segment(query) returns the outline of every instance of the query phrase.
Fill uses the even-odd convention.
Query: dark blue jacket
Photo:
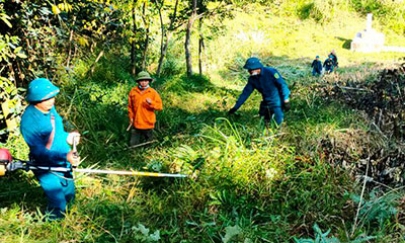
[[[264,102],[268,105],[272,107],[280,107],[285,100],[289,99],[290,91],[286,83],[280,74],[275,68],[269,67],[263,67],[260,74],[256,76],[250,76],[247,83],[237,101],[233,109],[239,109],[255,89],[261,93]]]
[[[30,159],[34,160],[36,164],[40,165],[55,166],[65,166],[68,164],[66,160],[67,153],[71,150],[67,140],[68,133],[64,129],[62,119],[53,106],[49,113],[44,113],[37,109],[34,105],[30,104],[26,109],[22,116],[20,129],[23,136],[30,149]],[[47,143],[52,140],[51,147],[47,148]],[[51,121],[51,120],[51,116],[54,116],[54,128]],[[53,141],[50,137],[53,130],[54,130]]]
[[[322,71],[322,62],[320,60],[316,60],[316,58],[312,63],[311,67],[313,67],[313,70],[318,73],[321,73]]]
[[[331,58],[327,58],[324,62],[323,67],[325,67],[328,71],[328,69],[333,68],[334,64],[332,59]]]

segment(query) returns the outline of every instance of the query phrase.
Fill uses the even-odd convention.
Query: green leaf
[[[16,53],[16,56],[20,58],[25,59],[27,58],[27,55],[23,52],[18,52],[20,53]]]
[[[16,54],[22,50],[22,47],[16,47],[14,50],[15,55]]]
[[[1,20],[11,28],[12,28],[12,24],[7,20],[11,18],[10,17],[4,14],[2,14],[0,18]]]

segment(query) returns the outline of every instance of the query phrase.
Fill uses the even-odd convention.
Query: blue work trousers
[[[284,117],[284,114],[282,108],[279,106],[270,106],[266,104],[266,103],[262,101],[260,104],[259,113],[260,116],[263,117],[266,122],[268,122],[272,119],[273,115],[276,122],[279,126],[283,121]]]
[[[66,173],[56,172],[50,172],[40,172],[35,174],[37,178],[46,195],[48,202],[47,209],[47,213],[50,213],[50,217],[55,219],[59,218],[63,218],[66,211],[67,204],[74,199],[75,195],[75,187],[73,179],[71,172]]]
[[[314,69],[312,71],[312,75],[315,76],[320,76],[321,75],[321,71]]]

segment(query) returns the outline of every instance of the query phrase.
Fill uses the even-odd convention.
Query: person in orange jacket
[[[151,141],[153,137],[153,130],[155,126],[156,120],[156,116],[155,111],[161,111],[163,108],[163,106],[161,98],[157,91],[149,86],[149,85],[153,80],[149,74],[149,73],[145,71],[141,71],[136,77],[137,86],[132,88],[129,93],[128,102],[128,111],[131,127],[131,135],[129,145],[132,146],[142,143]]]

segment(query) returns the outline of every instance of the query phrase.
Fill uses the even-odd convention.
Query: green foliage
[[[204,92],[208,91],[213,88],[213,86],[208,78],[203,76],[198,75],[195,75],[191,76],[178,76],[174,78],[173,78],[169,81],[164,82],[164,84],[162,88],[167,92],[174,92],[178,94],[183,94],[193,92]]]
[[[405,6],[402,1],[370,0],[354,0],[349,2],[356,11],[364,15],[371,13],[374,15],[373,18],[383,25],[386,29],[391,29],[399,34],[405,34]]]
[[[326,232],[322,232],[321,228],[319,227],[317,223],[315,223],[313,227],[313,229],[315,232],[315,238],[313,239],[305,239],[299,238],[301,239],[294,238],[295,243],[338,243],[342,242],[338,238],[331,236],[333,237],[328,237],[328,234],[329,236],[331,230],[329,228]],[[369,242],[371,240],[375,239],[375,237],[363,237],[361,236],[354,240],[346,241],[343,242],[355,243]]]
[[[10,81],[4,77],[0,77],[0,91],[1,89],[0,98],[1,105],[0,108],[0,136],[3,138],[8,138],[8,134],[13,132],[13,135],[18,135],[19,133],[18,125],[19,119],[23,111],[22,98],[19,93],[25,90],[22,88],[18,88]]]
[[[359,213],[359,221],[358,225],[362,226],[365,225],[372,227],[373,224],[377,223],[379,228],[384,228],[386,222],[390,220],[398,214],[398,206],[402,197],[401,195],[394,190],[389,192],[382,195],[378,190],[372,190],[369,194],[368,198],[364,198],[361,200],[359,196],[354,194],[350,195],[351,199],[357,204],[361,204]]]
[[[161,75],[164,76],[174,76],[182,74],[185,70],[184,65],[182,60],[177,58],[178,59],[168,56],[164,62],[162,68]]]
[[[345,1],[339,0],[330,0],[326,1],[320,0],[314,0],[309,3],[304,5],[301,7],[299,12],[299,16],[304,19],[308,18],[308,17],[313,19],[317,22],[322,24],[326,24],[331,22],[334,18],[339,18],[336,13],[340,9],[342,8],[343,3],[345,3]]]
[[[135,238],[136,242],[157,242],[161,239],[160,236],[160,231],[158,230],[151,234],[149,232],[150,230],[143,225],[139,223],[138,226],[133,226],[132,229],[135,235],[134,240]],[[136,234],[139,233],[141,234]]]
[[[330,232],[330,229],[325,232],[322,232],[322,231],[318,225],[318,224],[315,223],[313,227],[313,228],[315,232],[315,238],[314,240],[310,239],[298,239],[294,238],[295,242],[298,243],[339,243],[340,241],[335,237],[333,237],[329,238],[328,236]]]

